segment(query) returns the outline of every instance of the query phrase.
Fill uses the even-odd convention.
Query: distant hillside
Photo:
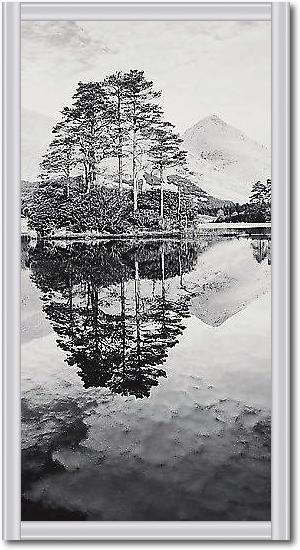
[[[182,195],[186,195],[191,197],[195,199],[200,204],[209,208],[221,208],[225,205],[229,206],[230,204],[234,204],[229,200],[225,200],[217,198],[211,195],[204,190],[199,187],[188,178],[190,177],[184,177],[179,175],[173,174],[167,175],[167,182],[165,186],[165,190],[171,190],[177,192],[179,185]],[[160,183],[158,177],[145,173],[144,176],[146,182],[150,187],[150,185],[160,187]]]
[[[42,114],[26,109],[22,109],[21,116],[21,176],[23,180],[28,180],[35,181],[39,172],[39,164],[52,138],[51,133],[54,123],[53,119]]]
[[[257,143],[249,138],[239,130],[229,125],[216,116],[212,115],[200,121],[184,133],[182,148],[188,151],[188,166],[192,174],[191,178],[194,183],[212,195],[216,197],[242,203],[248,201],[252,185],[258,180],[264,180],[271,175],[271,155],[266,147]]]
[[[169,175],[168,178],[168,182],[177,186],[180,185],[182,194],[192,196],[205,206],[209,208],[221,208],[233,204],[233,202],[229,200],[220,199],[211,195],[203,189],[199,187],[188,178],[176,175]]]

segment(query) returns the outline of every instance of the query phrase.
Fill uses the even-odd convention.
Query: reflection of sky
[[[79,80],[98,80],[116,70],[143,69],[148,77],[163,91],[163,104],[166,116],[182,131],[202,118],[212,113],[216,113],[227,122],[234,125],[258,141],[270,145],[270,116],[271,26],[269,22],[89,22],[62,21],[48,22],[22,22],[22,106],[55,118],[64,104],[68,104]]]
[[[178,346],[172,349],[165,365],[168,377],[160,379],[159,386],[152,388],[149,400],[110,394],[107,388],[90,388],[84,391],[76,372],[63,362],[63,352],[57,348],[53,335],[26,344],[22,349],[23,371],[22,389],[30,415],[22,424],[23,447],[30,449],[35,443],[40,454],[36,457],[23,455],[22,465],[31,475],[31,486],[25,496],[32,501],[55,510],[58,505],[67,510],[84,512],[89,520],[204,520],[246,520],[269,520],[270,469],[269,452],[266,447],[265,423],[270,413],[271,390],[270,347],[270,295],[261,298],[217,329],[206,325],[196,318],[189,319]],[[49,467],[49,448],[53,446],[52,460],[61,467],[59,473],[37,469],[38,459]],[[258,422],[263,435],[254,429]],[[32,481],[34,469],[37,477]]]

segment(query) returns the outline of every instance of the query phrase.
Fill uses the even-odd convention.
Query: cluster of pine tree
[[[164,120],[163,112],[159,104],[160,92],[155,90],[153,82],[146,79],[143,71],[132,70],[127,73],[118,72],[105,78],[102,82],[79,83],[73,98],[73,106],[62,108],[61,119],[52,130],[54,137],[42,161],[39,187],[35,193],[30,213],[30,225],[39,231],[62,227],[67,227],[74,230],[83,230],[87,227],[97,230],[112,230],[112,224],[115,228],[126,220],[130,223],[130,216],[134,218],[138,217],[140,183],[147,164],[160,183],[160,203],[158,215],[162,228],[164,224],[164,183],[166,175],[166,168],[172,166],[184,166],[186,161],[186,153],[180,149],[181,139],[174,131],[174,126]],[[115,186],[106,186],[98,182],[101,173],[101,162],[113,158],[116,165]],[[130,178],[124,175],[124,163],[130,163]]]
[[[266,182],[257,181],[253,186],[251,192],[250,199],[250,203],[248,207],[249,212],[252,220],[258,221],[262,221],[266,222],[271,220],[271,179],[267,178]]]
[[[271,179],[267,179],[266,183],[259,181],[255,183],[252,187],[250,199],[250,203],[252,204],[256,204],[260,206],[267,205],[269,208],[271,205]]]
[[[249,202],[241,205],[237,203],[234,208],[230,207],[226,210],[224,207],[224,218],[226,221],[255,222],[267,222],[271,221],[271,179],[267,178],[266,182],[258,181],[254,183],[251,190]]]

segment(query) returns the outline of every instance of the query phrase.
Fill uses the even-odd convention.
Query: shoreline
[[[28,238],[32,240],[81,240],[85,241],[100,240],[111,240],[134,239],[150,239],[179,238],[189,237],[196,238],[204,232],[218,230],[222,230],[259,229],[271,229],[271,222],[251,223],[247,222],[233,223],[213,223],[204,223],[186,232],[177,230],[173,231],[163,231],[128,233],[118,233],[114,234],[102,233],[75,233],[53,234],[38,238],[36,235],[31,235],[28,233],[21,233],[21,237]]]

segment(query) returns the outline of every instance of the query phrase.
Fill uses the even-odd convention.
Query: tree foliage
[[[248,209],[248,214],[252,219],[256,218],[256,221],[271,221],[271,179],[267,178],[266,182],[257,181],[253,186],[251,192],[250,199],[250,203]]]
[[[72,105],[64,107],[61,112],[61,119],[53,128],[53,138],[41,162],[40,182],[29,212],[31,226],[40,231],[48,232],[55,228],[68,227],[73,229],[86,226],[107,231],[118,221],[130,203],[133,214],[133,223],[138,216],[138,196],[140,189],[140,182],[148,165],[156,165],[158,161],[157,154],[163,132],[164,136],[163,157],[160,161],[160,166],[183,164],[185,154],[179,150],[181,141],[172,131],[172,125],[163,121],[163,112],[158,102],[162,92],[154,89],[153,81],[146,79],[143,71],[131,70],[127,73],[117,72],[107,77],[101,82],[79,82],[73,97]],[[103,160],[109,163],[117,158],[116,178],[112,175],[105,187],[103,183],[103,175],[107,169],[103,167]],[[129,161],[131,176],[124,191],[124,161]],[[126,191],[121,199],[116,195],[117,183],[119,193]],[[120,229],[123,223],[121,219]]]
[[[271,180],[269,177],[266,182],[258,181],[254,183],[251,190],[249,202],[242,205],[236,204],[234,208],[231,206],[224,210],[225,218],[226,221],[257,222],[269,222],[271,219]]]

